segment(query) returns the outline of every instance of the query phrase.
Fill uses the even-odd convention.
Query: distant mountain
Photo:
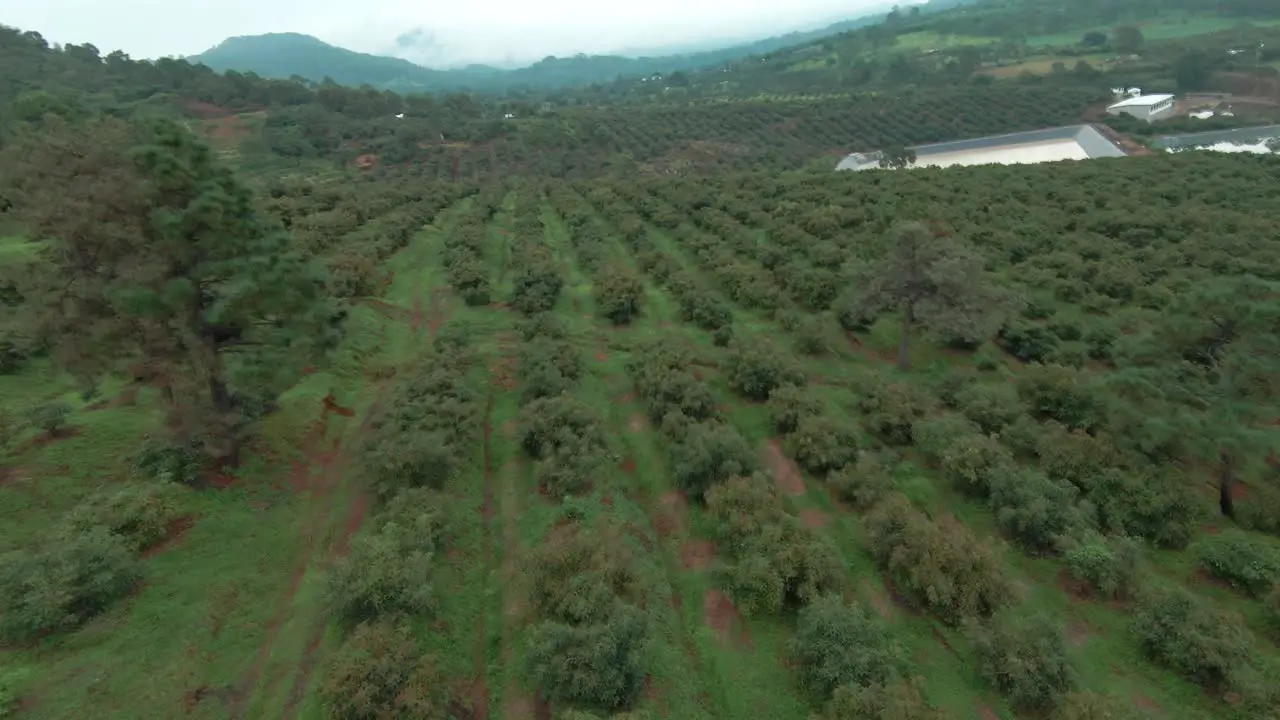
[[[619,77],[637,77],[717,66],[752,55],[762,54],[827,36],[875,24],[884,17],[880,10],[867,10],[875,14],[839,22],[816,29],[800,31],[716,49],[676,54],[634,57],[623,55],[580,55],[564,58],[550,57],[523,68],[506,69],[487,65],[471,65],[464,68],[444,70],[430,69],[399,58],[357,52],[334,46],[306,34],[279,33],[231,38],[202,53],[186,58],[190,62],[203,64],[217,71],[234,70],[271,78],[299,77],[318,82],[327,77],[342,85],[367,85],[399,91],[448,91],[452,90],[503,91],[525,88],[547,89],[613,81]],[[433,42],[428,32],[415,29],[397,38],[398,47]]]

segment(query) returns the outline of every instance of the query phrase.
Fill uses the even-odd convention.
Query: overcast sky
[[[610,2],[603,0],[436,0],[430,3],[399,0],[0,0],[0,23],[42,33],[51,43],[91,43],[104,52],[120,49],[137,58],[196,54],[230,36],[299,31],[357,51],[397,55],[432,66],[473,62],[532,61],[551,54],[598,53],[700,41],[759,37],[862,15],[866,9],[886,6],[886,0],[648,0],[644,2]],[[395,39],[419,31],[415,45]]]

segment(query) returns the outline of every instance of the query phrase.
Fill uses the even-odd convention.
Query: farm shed
[[[1170,94],[1153,94],[1128,98],[1109,106],[1106,111],[1112,115],[1118,115],[1125,114],[1149,122],[1172,115],[1174,95]]]

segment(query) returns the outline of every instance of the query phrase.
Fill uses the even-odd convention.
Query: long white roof
[[[1110,105],[1108,109],[1117,108],[1129,107],[1150,106],[1155,105],[1175,97],[1173,94],[1151,94],[1126,99],[1117,103]]]

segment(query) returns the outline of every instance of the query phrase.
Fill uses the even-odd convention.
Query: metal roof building
[[[1076,125],[1049,129],[917,146],[910,148],[916,155],[915,167],[946,167],[960,165],[1002,164],[1024,164],[1105,157],[1123,157],[1127,154],[1091,125]],[[881,152],[852,153],[840,161],[836,170],[862,170],[878,168]]]
[[[1107,108],[1107,112],[1112,115],[1118,115],[1125,114],[1149,122],[1171,115],[1173,111],[1173,101],[1175,96],[1171,94],[1152,94],[1128,98],[1113,104]]]

